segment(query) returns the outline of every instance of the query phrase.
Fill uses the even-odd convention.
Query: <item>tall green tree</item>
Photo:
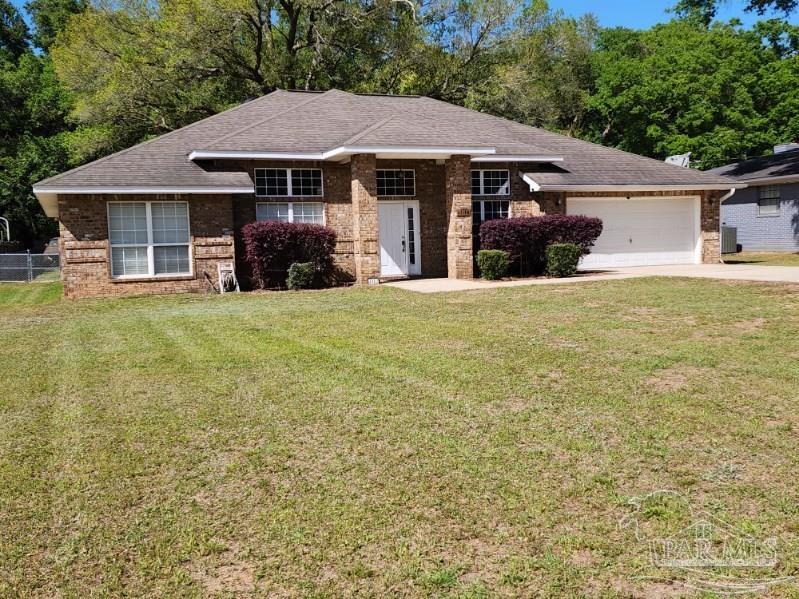
[[[34,25],[33,44],[46,52],[55,41],[59,33],[65,29],[71,17],[85,11],[88,7],[88,0],[29,0],[25,7]]]
[[[719,7],[723,2],[729,0],[680,0],[674,8],[677,14],[684,16],[692,16],[697,18],[707,26],[714,20],[717,15]],[[799,4],[799,0],[746,0],[742,3],[745,10],[751,12],[755,12],[762,15],[771,10],[776,11],[782,11],[786,16],[795,10]]]
[[[28,45],[29,32],[24,20],[18,10],[7,0],[0,0],[0,58],[5,57],[7,59],[16,59],[27,49]]]
[[[545,127],[573,135],[579,135],[583,130],[590,92],[593,85],[591,57],[600,28],[593,16],[587,15],[578,19],[565,17],[562,13],[551,11],[545,1],[536,1],[524,9],[517,18],[511,43],[506,46],[502,62],[490,77],[486,77],[471,91],[468,103],[474,107],[530,125]]]
[[[72,108],[72,99],[57,79],[52,63],[46,52],[34,52],[30,45],[31,38],[36,39],[37,29],[30,35],[21,16],[4,0],[0,0],[0,13],[4,24],[0,38],[0,215],[10,220],[13,238],[21,243],[22,247],[32,247],[57,233],[56,223],[45,216],[31,190],[34,182],[64,170],[75,163],[70,160],[70,126],[66,120]]]
[[[795,57],[784,57],[766,38],[763,31],[748,31],[732,25],[716,24],[708,30],[692,20],[677,20],[646,31],[615,29],[602,31],[593,61],[596,79],[590,105],[592,115],[589,136],[592,140],[656,158],[691,151],[704,169],[717,166],[736,158],[765,151],[774,143],[792,135],[793,118],[786,115],[781,122],[774,122],[772,111],[793,112],[792,98],[799,93],[799,80],[791,75],[795,68]]]
[[[91,9],[71,19],[67,28],[51,51],[61,80],[77,95],[75,118],[90,125],[114,124],[111,135],[116,147],[128,145],[148,135],[173,130],[238,102],[280,88],[324,89],[335,86],[350,89],[358,85],[384,60],[380,41],[385,38],[384,29],[412,10],[405,2],[351,0],[177,0],[166,2],[126,0],[110,5]]]

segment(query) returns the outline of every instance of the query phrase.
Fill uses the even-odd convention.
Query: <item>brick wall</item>
[[[365,284],[369,279],[380,275],[380,260],[378,236],[378,213],[376,183],[376,159],[374,155],[360,154],[352,156],[350,164],[351,176],[351,190],[354,244],[355,272],[356,281],[361,284]]]
[[[232,199],[229,195],[153,195],[142,196],[122,195],[72,195],[59,197],[60,241],[65,297],[112,296],[153,294],[200,291],[208,288],[203,274],[207,272],[216,282],[218,262],[234,260]],[[193,275],[157,278],[111,279],[107,215],[107,201],[171,201],[175,200],[188,201],[192,252]]]
[[[473,277],[472,232],[472,206],[470,168],[470,156],[452,155],[445,163],[445,189],[448,224],[447,235],[447,252],[448,278],[469,279]]]

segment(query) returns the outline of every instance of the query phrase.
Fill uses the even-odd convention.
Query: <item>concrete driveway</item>
[[[459,280],[442,278],[436,279],[415,279],[385,283],[386,285],[420,293],[434,293],[535,285],[570,284],[597,281],[659,276],[664,277],[683,277],[780,283],[799,283],[799,267],[764,266],[739,264],[735,265],[717,264],[719,265],[682,265],[631,267],[608,269],[600,272],[580,273],[575,277],[560,279],[539,278],[535,279],[523,279],[507,281]]]

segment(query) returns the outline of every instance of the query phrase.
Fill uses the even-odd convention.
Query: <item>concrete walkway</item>
[[[599,272],[581,273],[574,277],[559,279],[541,278],[504,281],[462,280],[441,278],[431,279],[416,279],[384,283],[386,285],[420,293],[434,293],[488,289],[534,285],[564,284],[658,276],[673,277],[684,277],[799,284],[799,267],[762,266],[752,265],[678,265],[616,268]]]

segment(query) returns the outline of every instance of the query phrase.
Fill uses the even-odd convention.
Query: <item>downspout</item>
[[[721,209],[724,202],[729,199],[733,197],[737,192],[737,188],[731,188],[730,191],[720,198],[719,203],[719,239],[720,257],[720,261],[723,265],[725,263],[721,256],[722,239],[723,231],[723,223],[721,217]]]

